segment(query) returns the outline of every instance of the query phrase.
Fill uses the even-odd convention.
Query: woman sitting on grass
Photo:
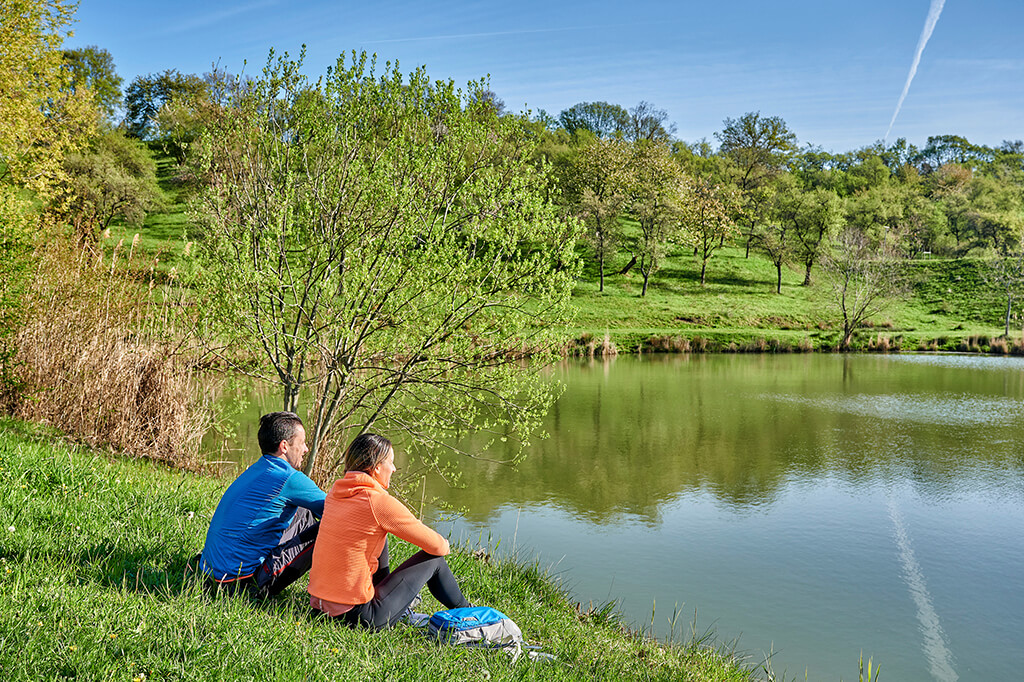
[[[308,589],[312,608],[350,625],[360,624],[374,629],[392,626],[408,609],[424,585],[447,609],[469,606],[444,558],[449,552],[449,543],[445,538],[419,521],[406,507],[386,492],[395,470],[393,446],[385,437],[363,433],[351,443],[345,453],[345,475],[333,485],[327,496],[318,538],[314,549]],[[387,536],[389,532],[422,548],[393,572],[389,570]]]

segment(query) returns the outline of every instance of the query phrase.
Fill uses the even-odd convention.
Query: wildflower
[[[74,645],[71,645],[69,648],[71,652],[77,651],[78,647]]]
[[[114,639],[117,638],[117,634],[113,633],[110,633],[109,636],[110,639]]]
[[[8,531],[11,533],[13,533],[17,530],[16,529],[13,525],[8,527]]]
[[[186,516],[187,519],[191,519],[194,518],[194,514],[195,515],[193,511],[189,511]]]

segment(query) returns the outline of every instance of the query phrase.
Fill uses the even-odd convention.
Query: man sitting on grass
[[[311,565],[314,544],[324,508],[325,494],[308,476],[298,470],[306,453],[305,430],[299,417],[292,412],[272,412],[261,417],[258,435],[262,456],[231,484],[220,501],[211,521],[204,548],[197,560],[208,590],[224,591],[230,594],[243,590],[254,596],[273,596],[308,571]]]

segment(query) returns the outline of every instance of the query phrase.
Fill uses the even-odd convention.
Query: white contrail
[[[943,8],[945,0],[932,0],[923,30],[919,39],[914,57],[906,82],[883,140],[887,140],[916,73],[923,51],[935,27]]]

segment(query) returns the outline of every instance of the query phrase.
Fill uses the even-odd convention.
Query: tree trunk
[[[1005,319],[1005,328],[1004,335],[1008,340],[1009,336],[1009,325],[1011,314],[1011,310],[1013,297],[1010,293],[1007,298],[1007,305]]]
[[[599,255],[599,291],[603,293],[604,287],[604,260],[603,253]]]
[[[298,405],[300,388],[297,385],[290,383],[284,385],[283,390],[283,411],[292,412],[296,412]]]
[[[782,266],[781,262],[776,263],[777,273],[777,284],[776,293],[781,295],[781,274]]]
[[[810,286],[812,282],[811,272],[812,268],[812,261],[807,261],[806,263],[805,278],[803,282],[803,286]]]
[[[634,254],[631,259],[623,269],[619,271],[618,275],[623,275],[628,273],[631,269],[637,262],[637,258]]]
[[[707,259],[706,258],[702,260],[701,278],[700,283],[703,288],[705,285],[705,279],[706,267]]]
[[[642,292],[641,296],[645,298],[648,286],[649,272],[647,271],[643,271],[643,283]]]

